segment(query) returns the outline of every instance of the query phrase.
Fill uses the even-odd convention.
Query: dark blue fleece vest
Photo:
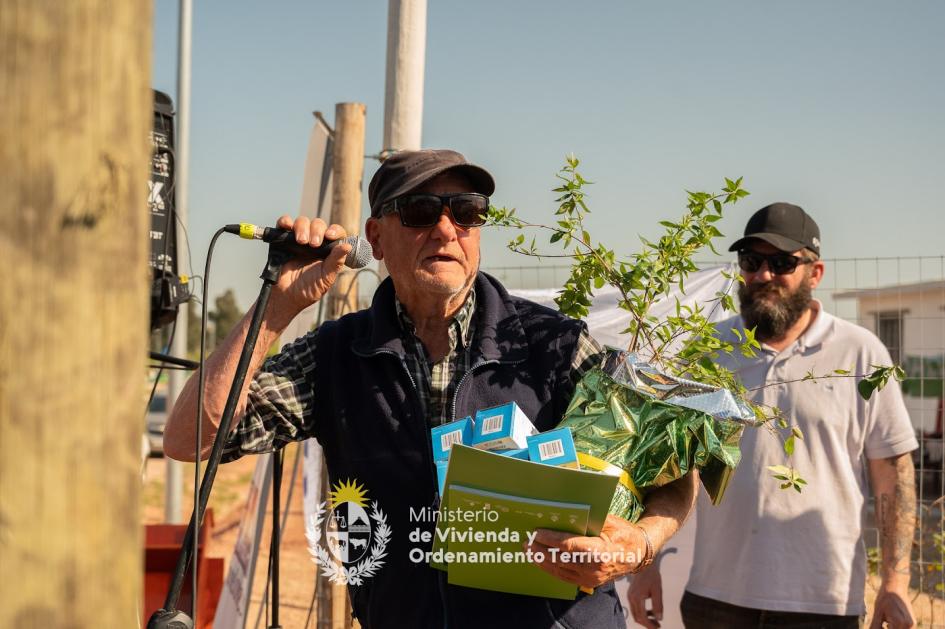
[[[426,418],[422,414],[416,389],[404,361],[404,349],[395,311],[393,284],[389,278],[377,289],[371,308],[322,325],[316,343],[316,377],[317,407],[313,430],[324,450],[331,481],[357,479],[387,517],[392,533],[384,566],[362,585],[349,587],[355,614],[364,629],[428,627],[584,627],[605,628],[626,626],[612,585],[600,588],[592,597],[581,594],[576,601],[551,600],[447,585],[445,574],[409,558],[410,549],[430,550],[430,544],[408,540],[412,530],[433,531],[433,521],[418,521],[416,514],[437,504],[437,485]],[[572,396],[571,365],[583,324],[537,304],[509,296],[498,281],[482,272],[476,278],[477,303],[473,368],[464,376],[456,392],[452,418],[474,415],[477,410],[515,400],[542,432],[556,426]]]

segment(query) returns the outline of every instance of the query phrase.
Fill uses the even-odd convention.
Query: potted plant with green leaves
[[[570,274],[554,301],[562,313],[579,319],[588,316],[595,290],[610,285],[618,294],[617,307],[628,313],[627,348],[612,348],[603,365],[584,374],[560,425],[571,428],[582,466],[621,477],[610,511],[632,521],[640,516],[646,491],[677,479],[695,468],[714,503],[720,501],[740,457],[738,443],[745,427],[764,428],[783,443],[784,461],[772,461],[769,471],[782,488],[801,491],[805,482],[790,462],[802,434],[777,408],[753,403],[734,373],[719,362],[722,353],[739,353],[750,358],[761,347],[752,330],[733,330],[737,342],[724,340],[714,315],[736,312],[730,289],[743,278],[733,269],[720,270],[729,286],[704,303],[686,303],[679,298],[691,273],[697,271],[696,256],[708,250],[717,254],[712,242],[723,235],[716,226],[726,208],[748,195],[740,179],[726,179],[720,192],[688,192],[687,206],[680,219],[659,221],[664,231],[655,241],[642,237],[639,251],[623,256],[591,236],[584,222],[589,210],[584,189],[590,183],[578,172],[579,160],[570,155],[558,175],[558,206],[551,224],[523,220],[514,209],[490,207],[488,223],[518,230],[508,248],[523,255],[566,257],[572,260]],[[824,374],[808,373],[804,380],[831,377],[859,377],[858,390],[865,399],[892,379],[905,377],[899,366],[876,366],[870,374],[855,374],[840,368]],[[538,249],[535,236],[526,244],[527,232],[548,232],[550,242],[564,249],[553,254]],[[655,303],[668,299],[676,303],[671,315],[660,318],[650,313]]]

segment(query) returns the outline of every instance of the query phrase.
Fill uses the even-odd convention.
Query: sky
[[[498,186],[492,202],[535,222],[549,222],[553,216],[555,175],[570,152],[581,160],[580,173],[595,183],[588,188],[591,234],[621,254],[638,250],[638,235],[658,235],[658,221],[682,215],[688,190],[718,191],[726,178],[742,177],[751,195],[728,211],[720,226],[724,248],[739,235],[752,211],[777,200],[801,204],[820,224],[825,258],[945,255],[945,214],[941,202],[945,173],[945,38],[941,37],[945,3],[936,1],[658,2],[619,1],[557,2],[428,0],[423,147],[453,147],[494,174]],[[355,101],[367,106],[365,153],[376,154],[381,148],[388,3],[380,0],[257,2],[194,1],[189,237],[195,273],[201,276],[210,236],[223,224],[243,221],[271,226],[279,215],[298,211],[312,111],[319,110],[332,122],[336,103]],[[218,243],[211,272],[210,296],[233,287],[244,310],[258,294],[266,247],[231,237]],[[154,0],[153,86],[176,99],[178,1]],[[486,228],[482,241],[482,268],[540,264],[506,249],[512,231]],[[379,162],[365,159],[363,217],[367,216],[366,187]]]

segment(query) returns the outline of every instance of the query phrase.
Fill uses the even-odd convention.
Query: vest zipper
[[[490,364],[499,364],[499,360],[485,360],[474,364],[470,368],[463,376],[458,384],[452,401],[451,414],[451,421],[456,421],[456,401],[459,396],[459,392],[469,376],[479,367]]]
[[[424,431],[426,438],[426,446],[424,456],[426,462],[433,476],[435,495],[438,495],[438,485],[436,479],[436,468],[432,458],[432,440],[429,429],[423,417]],[[399,363],[402,367],[410,382],[415,396],[414,402],[416,407],[420,407],[419,400],[419,393],[416,382],[413,377],[405,361],[401,355],[391,350],[381,349],[375,353],[382,353],[391,355],[397,358]]]

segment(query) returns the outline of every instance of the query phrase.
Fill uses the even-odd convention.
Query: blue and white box
[[[481,410],[476,413],[474,429],[471,445],[476,448],[486,450],[509,450],[527,448],[526,438],[530,435],[537,434],[537,430],[525,413],[513,401],[500,406]]]
[[[439,492],[440,496],[444,495],[445,483],[448,467],[448,460],[435,461]]]
[[[451,447],[456,444],[470,445],[473,438],[473,421],[470,416],[462,419],[435,427],[431,429],[431,438],[434,461],[444,461],[448,459]]]
[[[554,466],[579,469],[576,451],[572,434],[570,428],[564,427],[527,437],[529,456],[531,461]]]
[[[498,450],[492,451],[496,454],[508,457],[513,458],[524,460],[529,460],[529,453],[527,448],[520,448],[522,449],[504,450]]]

